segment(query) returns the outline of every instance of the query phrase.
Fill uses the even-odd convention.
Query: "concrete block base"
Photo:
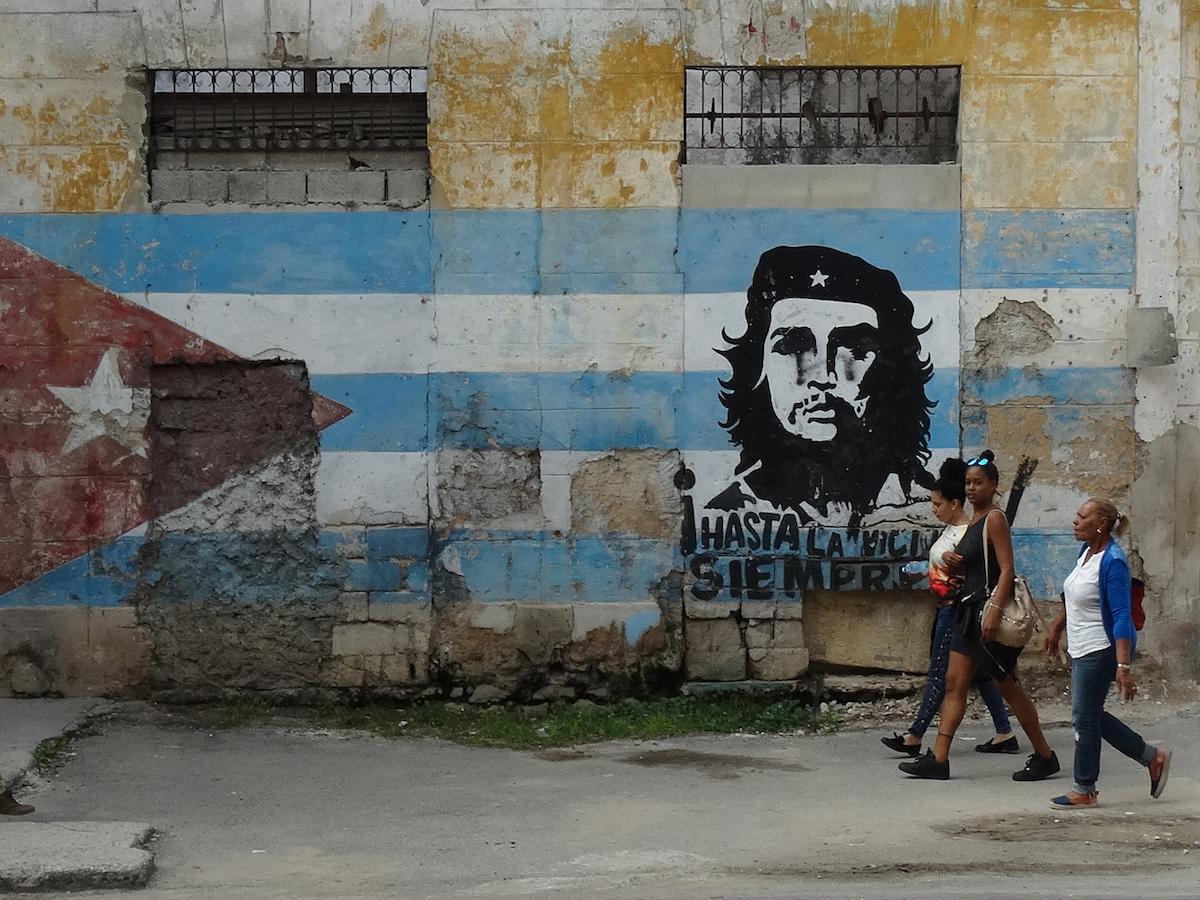
[[[59,607],[16,607],[0,610],[0,696],[41,696],[47,694],[70,696],[90,696],[126,694],[137,690],[149,674],[150,648],[146,632],[137,622],[133,607],[99,607],[63,606]]]
[[[107,822],[103,823],[77,822],[27,823],[7,828],[0,844],[0,891],[16,892],[108,889],[141,887],[146,885],[154,869],[154,856],[147,846],[153,833],[149,825],[138,823]]]

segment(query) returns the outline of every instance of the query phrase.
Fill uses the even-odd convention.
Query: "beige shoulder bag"
[[[1011,647],[1024,647],[1029,641],[1036,630],[1040,631],[1041,616],[1032,597],[1027,581],[1023,576],[1014,575],[1013,597],[1007,606],[1000,607],[1000,619],[995,642]],[[985,576],[985,586],[990,583],[987,522],[985,521],[983,533]],[[989,596],[980,613],[980,626],[989,606],[999,606],[993,602],[995,590]]]

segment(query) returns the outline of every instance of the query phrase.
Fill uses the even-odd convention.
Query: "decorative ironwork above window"
[[[709,162],[751,164],[794,163],[939,163],[956,161],[960,68],[956,66],[914,66],[904,67],[689,67],[685,74],[685,162]]]
[[[161,70],[154,72],[150,117],[153,150],[258,150],[401,149],[427,147],[426,69],[408,67],[402,68],[222,69]]]

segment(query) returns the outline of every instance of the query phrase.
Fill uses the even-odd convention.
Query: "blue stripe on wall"
[[[1082,287],[1132,288],[1135,265],[1134,214],[1127,210],[976,210],[963,213],[963,288],[1061,288]]]
[[[533,210],[480,210],[471,211],[440,212],[432,214],[435,257],[434,275],[439,292],[464,294],[509,293],[529,294],[536,291],[539,282],[538,257],[540,218]]]
[[[1042,599],[1057,599],[1062,589],[1063,581],[1073,569],[1077,559],[1080,545],[1071,533],[1059,533],[1018,527],[1013,529],[1013,546],[1016,573],[1027,577],[1032,595]]]
[[[119,292],[376,293],[429,292],[432,284],[428,213],[358,212],[174,214],[19,215],[0,217],[0,233],[110,290]]]
[[[352,411],[350,415],[321,432],[321,447],[326,450],[417,452],[429,448],[427,404],[429,375],[379,373],[375,374],[330,374],[310,376],[310,384],[314,391],[349,407]]]
[[[776,245],[816,243],[838,247],[895,272],[905,290],[956,290],[962,280],[964,287],[1131,287],[1134,266],[1133,213],[1113,210],[925,211],[911,210],[647,209],[639,210],[483,210],[477,211],[160,214],[25,214],[0,217],[0,233],[110,289],[122,292],[321,293],[430,293],[494,293],[663,292],[724,292],[745,290],[761,252]]]
[[[458,531],[432,549],[435,553],[448,551],[462,572],[473,601],[575,602],[637,601],[654,598],[658,583],[669,571],[683,566],[676,541],[624,536],[581,535],[571,539],[556,538],[547,532]],[[1,596],[0,608],[31,606],[113,606],[130,601],[134,587],[133,564],[143,538],[123,537]],[[428,570],[420,561],[408,567],[406,576],[391,561],[394,553],[404,556],[427,549],[425,529],[378,529],[382,545],[365,560],[348,560],[341,571],[348,583],[357,581],[366,585],[363,590],[386,591],[386,599],[422,602],[428,599]],[[1013,536],[1017,570],[1029,578],[1035,597],[1056,598],[1077,557],[1078,545],[1071,534],[1039,529],[1016,529]],[[181,536],[171,553],[243,552],[254,540],[254,535],[223,534]],[[278,602],[279,586],[267,578],[261,584],[240,579],[231,588],[230,598],[243,602]],[[322,532],[320,543],[335,558],[346,537],[343,530]],[[311,600],[332,602],[337,593],[320,584],[308,586]],[[315,581],[323,581],[335,572],[332,568]],[[287,588],[289,598],[295,595],[296,585]]]
[[[1134,370],[1122,367],[1067,367],[1049,369],[1011,368],[1000,370],[965,370],[963,374],[964,402],[971,404],[997,405],[1017,401],[1038,401],[1047,405],[1068,404],[1073,406],[1125,404],[1134,402]]]
[[[643,209],[639,210],[547,210],[542,215],[541,271],[543,293],[666,293],[683,291],[684,282],[676,263],[676,239],[682,242],[683,232],[677,228],[679,215],[675,209]]]
[[[427,293],[436,290],[449,293],[644,293],[741,291],[747,287],[760,253],[779,244],[823,243],[862,255],[875,264],[894,270],[906,290],[955,289],[959,281],[959,213],[881,210],[637,209],[633,210],[494,210],[403,213],[362,211],[297,213],[18,215],[0,217],[0,233],[113,291],[256,293]]]
[[[143,538],[125,537],[106,544],[60,566],[38,578],[0,595],[0,607],[49,606],[78,605],[105,607],[115,606],[127,601],[133,589],[133,570],[136,555],[143,542]]]
[[[582,536],[569,540],[531,535],[511,540],[479,540],[467,537],[444,543],[443,554],[453,559],[461,572],[472,600],[478,602],[517,601],[550,602],[626,602],[653,599],[658,582],[671,570],[681,566],[677,542],[642,538],[611,538],[595,536]]]
[[[352,414],[321,433],[322,448],[329,451],[421,451],[436,447],[483,449],[490,446],[537,447],[548,450],[598,451],[621,448],[713,450],[730,448],[727,433],[719,426],[727,414],[718,399],[720,372],[663,373],[641,371],[619,379],[599,371],[558,373],[478,373],[313,375],[313,389],[352,408]],[[937,405],[931,415],[930,447],[958,446],[958,370],[937,370],[926,391]],[[426,392],[430,415],[426,421]]]
[[[824,244],[862,257],[875,266],[892,270],[904,290],[953,290],[959,287],[960,212],[954,211],[760,209],[683,209],[680,213],[679,236],[679,263],[687,292],[725,292],[746,290],[761,253],[778,245]]]

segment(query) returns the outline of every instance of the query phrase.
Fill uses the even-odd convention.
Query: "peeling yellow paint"
[[[430,68],[443,80],[471,73],[510,78],[522,74],[526,76],[544,72],[546,68],[546,48],[540,44],[533,21],[515,20],[514,27],[495,29],[488,40],[456,31],[444,32],[433,42],[430,53]]]
[[[78,98],[66,96],[22,103],[13,107],[10,125],[0,132],[0,142],[21,145],[44,146],[90,146],[98,144],[125,144],[130,142],[130,128],[120,117],[112,100],[101,95],[85,96]]]
[[[961,150],[963,170],[963,206],[969,208],[1128,208],[1136,203],[1136,144],[1124,142],[1034,142],[963,143]]]
[[[1137,75],[1137,12],[1124,9],[1012,8],[1000,0],[988,0],[980,3],[971,54],[963,63],[969,71],[1020,74]]]
[[[1058,76],[1009,76],[975,75],[964,78],[960,111],[961,134],[964,141],[1135,141],[1137,132],[1137,81],[1135,77],[1085,78]]]
[[[820,8],[812,13],[806,31],[808,50],[807,64],[816,65],[904,65],[967,62],[978,0],[901,0],[893,5],[884,6],[874,14],[848,4],[840,4]]]
[[[1182,73],[1185,78],[1195,79],[1200,78],[1200,0],[1185,0],[1182,4],[1182,26],[1183,56]]]
[[[123,209],[130,188],[136,179],[135,153],[121,146],[99,146],[84,149],[27,147],[0,147],[0,175],[21,200],[20,206],[27,211],[89,212]]]
[[[437,190],[436,202],[451,208],[475,208],[479,209],[530,208],[537,206],[537,196],[539,149],[535,143],[459,143],[430,141],[430,162]]]
[[[627,145],[596,143],[542,144],[539,205],[552,208],[605,208],[629,206],[665,206],[674,202],[678,145],[673,143]]]
[[[542,97],[540,85],[535,80],[502,78],[492,75],[465,74],[431,86],[429,99],[430,141],[453,141],[524,142],[538,140],[543,131],[539,117]]]
[[[607,141],[657,141],[682,139],[683,100],[681,75],[618,75],[602,75],[579,83],[571,96],[571,135],[577,139]]]
[[[571,207],[674,206],[678,201],[676,161],[682,130],[682,59],[679,34],[660,40],[641,27],[622,23],[589,51],[566,35],[540,39],[526,20],[510,20],[492,44],[477,35],[452,31],[436,37],[432,55],[441,67],[430,89],[430,141],[442,145],[430,158],[442,203],[470,207]],[[499,178],[485,170],[489,157],[502,159]],[[519,168],[509,157],[522,159]]]
[[[1055,9],[1119,10],[1137,10],[1137,0],[1013,0],[1013,6],[1020,7]]]
[[[14,170],[19,174],[32,178],[37,178],[41,170],[39,159],[35,154],[26,152],[18,155],[17,163]]]
[[[595,68],[601,75],[632,74],[677,74],[682,62],[682,43],[680,34],[668,40],[655,40],[645,29],[633,24],[626,24],[613,32],[603,45],[596,61]]]
[[[373,7],[359,41],[360,45],[367,50],[376,51],[386,46],[390,40],[391,34],[391,24],[388,19],[386,7],[382,2],[377,2]]]
[[[93,146],[74,153],[49,154],[45,157],[47,206],[57,212],[85,212],[115,210],[120,208],[134,177],[134,161],[131,154],[126,148],[118,146]]]

